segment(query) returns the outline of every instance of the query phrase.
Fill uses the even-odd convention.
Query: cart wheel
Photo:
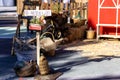
[[[55,31],[54,35],[55,37],[55,39],[59,39],[63,36],[62,35],[61,31]]]

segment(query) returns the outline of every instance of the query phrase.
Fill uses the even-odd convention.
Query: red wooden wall
[[[95,31],[96,29],[96,25],[98,22],[98,0],[89,0],[88,3],[88,27],[92,27]],[[114,9],[101,9],[100,12],[100,23],[111,24],[116,24],[116,11],[118,10]],[[105,28],[101,28],[100,33],[103,34],[115,34],[115,28],[111,27],[103,27]],[[105,0],[105,3],[103,5],[104,7],[109,6],[113,6],[114,8],[114,3],[113,5],[112,0]],[[119,18],[118,21],[120,25],[120,8],[119,10],[119,16],[118,16]],[[117,0],[114,0],[116,4],[117,4]],[[120,34],[120,29],[118,31]],[[101,1],[102,3],[102,0]],[[119,1],[120,3],[120,0]]]

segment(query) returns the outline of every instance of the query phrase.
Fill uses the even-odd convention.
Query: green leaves
[[[30,21],[30,23],[37,24],[41,24],[41,22],[39,18],[32,18]]]

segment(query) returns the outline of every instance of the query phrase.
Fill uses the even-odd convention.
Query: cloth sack
[[[14,68],[15,72],[17,75],[17,76],[21,77],[34,76],[37,70],[37,65],[35,61],[29,61],[31,62],[23,61],[17,61],[15,64]]]

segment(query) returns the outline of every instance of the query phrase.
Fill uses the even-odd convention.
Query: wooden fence
[[[74,0],[76,1],[72,0],[70,3],[66,3],[66,6],[64,7],[65,4],[61,1],[63,0],[58,0],[54,1],[52,0],[48,0],[51,2],[48,3],[40,2],[40,9],[44,9],[42,10],[47,9],[51,9],[53,13],[54,12],[57,13],[65,11],[68,11],[66,10],[70,11],[71,15],[71,17],[73,17],[79,14],[77,13],[80,12],[80,14],[81,18],[86,19],[87,19],[87,6],[88,0]],[[25,0],[17,0],[17,13],[20,14],[23,6],[23,1]],[[29,0],[32,1],[42,1],[40,0]],[[27,7],[26,9],[31,9]]]

